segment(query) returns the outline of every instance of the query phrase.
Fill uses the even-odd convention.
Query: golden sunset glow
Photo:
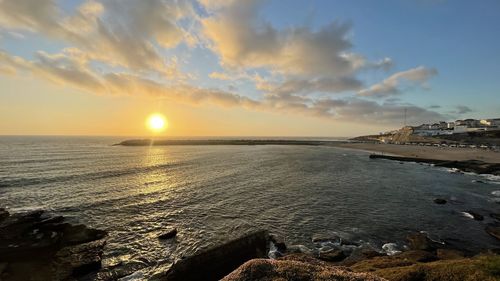
[[[148,128],[154,132],[160,132],[165,130],[168,126],[167,120],[166,119],[163,115],[156,113],[151,115],[150,115],[147,120],[147,124]]]

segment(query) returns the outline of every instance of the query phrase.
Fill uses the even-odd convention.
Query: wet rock
[[[59,268],[56,272],[57,280],[66,278],[68,276],[81,276],[93,271],[97,271],[101,266],[101,261],[103,253],[103,249],[105,244],[105,240],[96,240],[98,241],[93,241],[66,247],[59,250],[55,255],[53,264],[56,264]]]
[[[422,233],[415,233],[408,235],[406,238],[409,243],[409,248],[412,250],[416,250],[431,251],[436,249],[436,243],[429,239],[426,234]]]
[[[91,229],[83,225],[73,225],[62,222],[65,218],[48,216],[41,211],[34,212],[8,215],[0,223],[0,263],[5,264],[0,276],[0,280],[61,280],[72,279],[100,268],[103,249],[105,242],[106,231]],[[32,276],[35,271],[37,276]]]
[[[465,257],[465,256],[464,252],[458,250],[452,249],[437,249],[436,254],[437,258],[443,260],[455,259],[459,259]]]
[[[491,213],[490,216],[491,217],[495,219],[500,221],[500,213]]]
[[[318,257],[321,260],[332,262],[338,262],[344,260],[347,256],[344,252],[343,250],[337,249],[333,249],[325,251],[320,251]]]
[[[486,232],[497,239],[500,240],[500,226],[496,225],[488,225],[485,229]]]
[[[470,214],[474,220],[481,221],[485,220],[484,219],[484,217],[480,214],[476,212],[469,210],[465,212],[469,214]]]
[[[279,252],[283,253],[287,251],[287,247],[286,245],[283,237],[275,234],[270,234],[269,237],[270,241],[274,244],[276,248]]]
[[[1,221],[9,216],[9,212],[3,208],[0,208],[0,221]]]
[[[290,253],[298,253],[311,254],[312,252],[312,250],[307,247],[303,245],[292,245],[287,247],[287,252]]]
[[[393,156],[376,154],[372,154],[368,157],[371,159],[386,159],[400,161],[405,161],[421,163],[425,163],[433,165],[437,167],[443,167],[456,169],[459,173],[466,172],[472,172],[480,174],[487,174],[500,175],[500,163],[488,163],[481,161],[477,160],[455,161],[446,161],[435,159],[429,159],[413,157],[409,157]]]
[[[442,204],[446,204],[447,202],[447,200],[440,198],[436,198],[435,200],[434,198],[434,203],[442,205]]]
[[[174,238],[177,234],[177,230],[176,228],[173,228],[169,229],[165,232],[162,234],[158,236],[158,238],[163,240],[168,239]]]
[[[177,261],[164,276],[159,279],[169,281],[179,280],[186,281],[202,280],[207,281],[220,279],[250,259],[267,257],[269,242],[269,236],[267,231],[258,231],[205,251],[190,257]]]
[[[325,263],[312,263],[290,260],[277,260],[255,259],[245,263],[222,279],[222,281],[275,281],[290,280],[313,281],[347,280],[358,281],[381,281],[385,279],[366,273],[358,273],[352,272],[344,267],[332,266]]]

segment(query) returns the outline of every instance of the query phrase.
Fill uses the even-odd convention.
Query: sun
[[[154,132],[160,132],[164,130],[168,127],[168,123],[166,119],[163,115],[158,113],[153,113],[155,114],[151,114],[147,119],[147,124],[148,128]]]

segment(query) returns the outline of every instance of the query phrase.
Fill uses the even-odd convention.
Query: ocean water
[[[265,229],[283,236],[288,244],[301,244],[314,249],[311,237],[316,234],[335,233],[350,240],[369,244],[381,250],[384,244],[404,245],[406,234],[417,231],[425,231],[435,240],[451,239],[470,249],[477,250],[500,246],[496,240],[484,232],[484,227],[492,220],[487,214],[500,211],[500,180],[496,177],[454,173],[446,169],[411,163],[383,160],[370,160],[367,152],[320,146],[210,146],[132,147],[111,146],[123,138],[71,137],[0,137],[0,206],[8,207],[11,212],[44,209],[56,214],[67,216],[69,220],[110,231],[104,255],[104,266],[109,267],[122,263],[134,263],[144,267],[134,275],[141,279],[166,270],[173,261],[257,229]],[[178,236],[173,241],[160,241],[156,237],[169,227],[178,227]],[[485,221],[474,221],[464,211],[473,210],[485,216]],[[450,203],[438,206],[432,200],[438,197],[447,199]]]

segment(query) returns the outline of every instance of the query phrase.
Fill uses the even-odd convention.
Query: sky
[[[495,0],[471,1],[452,0],[306,1],[215,0],[183,1],[90,0],[74,1],[38,0],[0,0],[0,135],[105,135],[146,136],[153,134],[144,123],[151,113],[162,113],[168,120],[169,127],[160,136],[318,136],[347,137],[381,132],[404,126],[404,111],[409,125],[466,118],[500,118],[500,39],[498,35],[500,2]]]

